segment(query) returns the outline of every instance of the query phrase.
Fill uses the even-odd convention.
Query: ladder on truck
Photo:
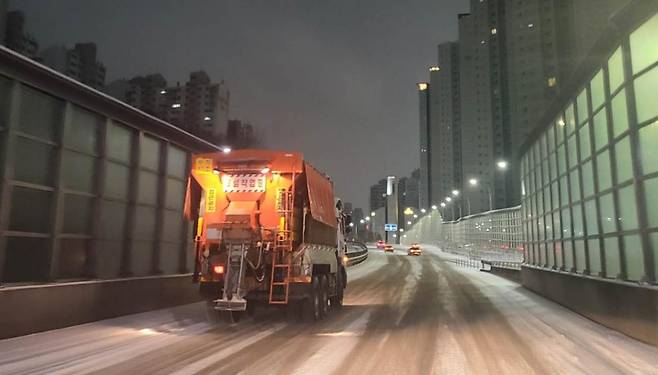
[[[295,175],[293,172],[292,179],[292,189],[282,189],[277,192],[278,195],[277,210],[280,220],[283,220],[283,225],[279,226],[274,243],[269,296],[269,304],[287,304],[289,295],[290,282],[292,263],[292,251],[293,245],[292,226],[294,198],[295,193],[294,186]]]

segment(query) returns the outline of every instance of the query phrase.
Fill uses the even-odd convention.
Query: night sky
[[[207,70],[213,81],[226,80],[231,91],[230,117],[250,121],[256,126],[268,148],[302,151],[310,162],[333,177],[339,196],[367,210],[369,186],[387,175],[405,176],[418,166],[418,103],[415,83],[427,79],[427,67],[436,61],[436,44],[457,38],[457,14],[468,10],[468,0],[302,0],[296,1],[138,0],[12,0],[10,8],[25,11],[28,31],[37,37],[41,48],[59,44],[92,41],[98,44],[100,59],[107,68],[107,81],[156,72],[162,73],[170,84],[185,81],[190,70]]]

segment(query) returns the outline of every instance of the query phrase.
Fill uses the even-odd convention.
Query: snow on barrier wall
[[[502,209],[495,210],[469,216],[450,222],[443,221],[438,211],[434,210],[417,221],[408,229],[402,237],[402,243],[407,244],[415,242],[438,244],[445,251],[465,255],[472,259],[479,259],[502,262],[524,262],[524,250],[520,206]]]

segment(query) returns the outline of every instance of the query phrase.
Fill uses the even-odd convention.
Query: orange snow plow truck
[[[244,311],[252,313],[258,304],[281,305],[286,307],[288,315],[304,321],[322,320],[330,308],[341,308],[347,280],[345,269],[345,236],[351,217],[342,213],[342,202],[334,197],[332,182],[303,159],[302,153],[259,150],[237,150],[233,151],[194,155],[185,200],[185,213],[187,218],[194,221],[195,260],[193,277],[210,306],[225,313],[230,320],[237,321]]]

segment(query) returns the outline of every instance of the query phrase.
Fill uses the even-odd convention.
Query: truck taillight
[[[213,272],[216,274],[223,274],[224,272],[224,266],[222,265],[215,265],[213,268]]]

